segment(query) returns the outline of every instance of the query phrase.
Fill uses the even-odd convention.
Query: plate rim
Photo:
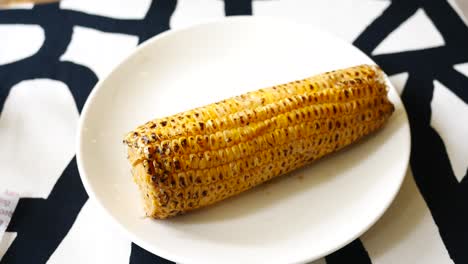
[[[118,228],[131,241],[149,252],[163,258],[179,263],[193,263],[193,261],[179,255],[173,254],[142,239],[131,231],[113,215],[96,193],[88,178],[84,164],[82,140],[85,129],[85,124],[89,111],[90,106],[106,81],[115,72],[126,64],[130,60],[142,52],[148,47],[160,40],[185,31],[212,24],[237,23],[244,20],[272,20],[276,23],[282,21],[290,25],[313,28],[314,31],[323,33],[338,42],[350,46],[357,52],[368,58],[371,62],[377,65],[374,60],[351,43],[339,37],[333,33],[322,29],[313,24],[282,17],[258,15],[246,16],[248,15],[239,15],[212,19],[174,29],[169,29],[145,41],[139,45],[97,82],[88,96],[80,114],[77,129],[77,134],[75,140],[76,159],[79,175],[90,201],[96,204],[105,212],[106,218],[110,218],[110,223]],[[395,199],[399,192],[409,169],[410,156],[411,150],[411,137],[408,117],[406,109],[400,96],[386,74],[385,78],[389,87],[395,92],[397,99],[401,105],[404,122],[404,131],[408,145],[404,154],[405,165],[401,175],[397,175],[399,180],[395,191],[379,213],[364,227],[358,232],[341,243],[319,254],[311,255],[307,258],[292,261],[287,263],[305,263],[319,259],[332,253],[342,248],[365,233],[383,216]]]

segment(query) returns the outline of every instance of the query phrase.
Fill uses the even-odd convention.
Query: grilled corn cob
[[[381,127],[395,109],[388,99],[383,73],[377,66],[361,65],[355,67],[325,73],[301,80],[254,91],[199,108],[147,122],[126,135],[124,141],[128,148],[128,156],[132,166],[132,174],[142,194],[147,216],[162,219],[209,205],[244,191],[280,175],[287,173],[346,146]]]

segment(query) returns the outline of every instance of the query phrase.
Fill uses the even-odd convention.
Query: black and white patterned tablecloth
[[[381,220],[360,238],[338,251],[313,263],[435,263],[468,263],[468,104],[468,28],[460,7],[468,6],[463,0],[458,7],[454,1],[432,0],[387,1],[383,0],[224,0],[98,0],[64,0],[55,4],[17,6],[0,10],[0,190],[9,189],[20,193],[21,198],[6,233],[0,243],[0,263],[171,263],[136,246],[112,226],[106,217],[88,197],[80,180],[74,155],[74,142],[79,114],[88,95],[95,83],[139,44],[151,37],[171,28],[178,28],[229,15],[262,15],[286,17],[319,26],[351,42],[370,56],[391,76],[391,80],[398,89],[408,112],[412,138],[411,168],[394,203]]]

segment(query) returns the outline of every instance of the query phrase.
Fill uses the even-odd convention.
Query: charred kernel
[[[174,148],[174,152],[178,152],[180,150],[180,146],[179,145],[175,143],[173,147]]]
[[[155,152],[158,154],[160,154],[160,155],[164,153],[164,152],[160,146],[156,146],[155,148]]]
[[[165,127],[167,125],[167,121],[161,121],[160,124],[161,126]]]
[[[164,153],[168,150],[169,150],[169,141],[165,141],[163,142],[162,143],[161,148]]]
[[[174,166],[176,170],[180,170],[181,168],[180,161],[176,159],[174,161]]]
[[[185,138],[184,137],[181,141],[181,145],[184,149],[187,145],[187,139]]]
[[[179,177],[179,184],[181,188],[182,186],[182,188],[186,186],[185,182],[185,178],[181,177]]]
[[[164,173],[160,175],[159,180],[160,182],[164,183],[169,179],[169,175],[166,173]]]

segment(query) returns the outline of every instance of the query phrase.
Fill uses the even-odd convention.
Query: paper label
[[[0,241],[1,241],[8,225],[12,217],[14,211],[18,203],[19,199],[19,195],[18,193],[7,190],[2,193],[0,193]]]

